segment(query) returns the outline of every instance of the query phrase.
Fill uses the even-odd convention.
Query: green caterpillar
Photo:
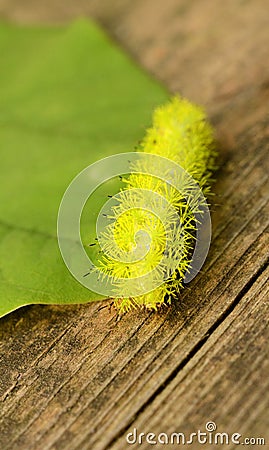
[[[172,299],[176,297],[183,286],[184,275],[190,268],[193,250],[195,243],[195,231],[196,225],[193,211],[188,200],[189,185],[184,186],[181,192],[155,177],[147,174],[147,164],[146,159],[143,163],[143,173],[138,173],[137,169],[124,179],[125,187],[120,194],[118,205],[114,207],[112,216],[113,224],[109,225],[99,238],[101,246],[105,251],[99,258],[100,270],[114,279],[115,291],[114,304],[120,314],[137,307],[143,307],[156,310],[164,303],[170,303]],[[176,96],[166,104],[157,108],[153,115],[153,126],[147,130],[146,134],[139,147],[138,152],[157,155],[165,157],[181,166],[199,185],[204,195],[209,195],[212,174],[216,167],[215,162],[217,152],[212,127],[207,121],[205,113],[202,108],[193,104],[187,100]],[[124,282],[128,280],[134,279],[134,293],[138,278],[150,273],[157,266],[157,277],[165,276],[165,281],[155,289],[141,295],[125,295]],[[177,211],[178,221],[168,208],[163,210],[162,220],[153,213],[144,209],[143,191],[156,193],[160,198],[164,198],[173,210]],[[148,246],[149,250],[143,257],[131,262],[117,258],[117,250],[128,253],[134,251],[140,244],[142,249]],[[152,195],[152,203],[156,203],[157,209],[161,202]],[[192,204],[199,210],[198,200],[191,198]],[[149,235],[151,240],[150,245],[148,239]]]

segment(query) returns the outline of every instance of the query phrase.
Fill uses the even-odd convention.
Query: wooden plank
[[[181,90],[193,100],[206,104],[217,129],[222,148],[222,164],[217,174],[216,197],[213,216],[214,238],[208,259],[203,271],[182,294],[177,304],[160,314],[134,313],[117,323],[107,308],[98,312],[98,304],[62,307],[36,306],[25,308],[6,317],[1,323],[1,390],[0,443],[2,449],[102,449],[123,446],[125,432],[135,424],[147,423],[165,431],[178,423],[186,430],[204,425],[204,420],[214,420],[222,427],[227,426],[234,403],[227,409],[223,402],[217,404],[213,418],[206,415],[204,396],[200,400],[196,414],[196,389],[204,395],[212,390],[212,398],[227,396],[225,373],[232,373],[230,355],[227,349],[241,336],[248,350],[244,360],[237,359],[238,385],[232,392],[234,400],[241,404],[246,394],[241,383],[249,376],[252,387],[241,412],[236,415],[236,430],[263,434],[268,424],[264,409],[268,402],[263,377],[268,377],[268,367],[265,357],[266,335],[263,321],[268,320],[268,308],[261,314],[263,298],[258,289],[268,275],[268,171],[269,129],[266,119],[269,95],[267,60],[264,55],[268,49],[266,19],[261,1],[233,2],[190,2],[170,0],[164,3],[151,0],[127,2],[118,0],[113,8],[105,1],[102,7],[96,2],[90,2],[91,11],[133,55],[172,90]],[[174,385],[193,406],[180,411],[181,400],[170,400]],[[261,406],[254,409],[253,421],[247,422],[248,406],[261,399]],[[166,402],[176,418],[161,414]],[[225,357],[219,373],[217,364],[222,346]],[[250,344],[254,335],[263,343],[256,347]],[[57,1],[46,12],[51,16],[57,9]],[[14,16],[15,7],[6,9],[6,16]],[[238,327],[229,335],[234,316]],[[253,327],[253,335],[247,335],[247,324]],[[150,415],[156,411],[156,424]],[[252,322],[251,310],[258,320]],[[253,371],[248,357],[255,362]],[[24,11],[31,11],[25,1]],[[204,370],[210,379],[202,376]],[[209,367],[203,369],[206,360]]]
[[[225,320],[212,332],[205,343],[197,353],[162,391],[143,411],[132,424],[131,428],[126,432],[133,432],[134,428],[145,433],[151,431],[157,435],[161,432],[168,434],[181,431],[185,433],[186,437],[199,429],[206,431],[205,427],[206,423],[213,420],[217,426],[217,432],[232,434],[237,432],[241,434],[240,443],[247,437],[264,438],[268,445],[269,434],[268,430],[269,422],[268,410],[269,406],[268,390],[269,386],[269,330],[268,326],[269,310],[269,287],[268,282],[269,268],[267,267]],[[109,449],[126,449],[126,440],[121,436]],[[102,446],[101,442],[107,436],[103,434],[97,446],[92,448],[107,448]],[[87,436],[80,448],[87,448]],[[224,447],[229,449],[236,447],[230,440],[230,444]],[[209,447],[216,450],[221,445],[213,445]],[[141,448],[138,443],[131,448]]]

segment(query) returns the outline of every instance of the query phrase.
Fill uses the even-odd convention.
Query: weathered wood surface
[[[85,11],[98,19],[120,43],[148,70],[167,85],[171,91],[177,91],[206,106],[216,127],[221,147],[222,160],[215,188],[217,193],[213,213],[213,241],[206,265],[173,307],[158,314],[134,313],[117,323],[108,308],[98,311],[99,304],[76,306],[30,306],[14,312],[1,321],[1,386],[0,449],[50,449],[128,449],[124,436],[135,427],[142,432],[194,432],[205,427],[206,422],[213,420],[221,431],[231,433],[237,432],[248,437],[264,437],[269,444],[269,353],[268,257],[269,137],[268,114],[269,88],[269,21],[266,9],[267,2],[262,0],[226,1],[126,0],[96,2],[66,2],[60,8],[60,2],[51,0],[38,5],[34,1],[0,0],[0,11],[3,17],[24,21],[57,21]],[[236,448],[231,444],[225,448]]]

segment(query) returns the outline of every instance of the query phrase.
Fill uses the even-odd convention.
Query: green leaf
[[[0,316],[26,304],[35,303],[80,303],[102,298],[81,286],[71,275],[62,260],[57,242],[56,227],[58,208],[64,192],[71,181],[80,171],[93,162],[106,156],[125,151],[132,151],[149,124],[153,108],[166,99],[167,95],[162,88],[139,69],[112,43],[96,25],[88,21],[81,20],[65,28],[44,27],[40,28],[28,28],[0,25],[1,70],[0,75],[0,171],[1,175],[0,212]],[[91,221],[82,227],[83,239],[93,239],[95,215],[91,214]],[[90,206],[91,210],[100,208],[105,191],[98,193]]]

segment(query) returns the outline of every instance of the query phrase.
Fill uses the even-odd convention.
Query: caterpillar
[[[113,302],[120,315],[134,308],[144,308],[156,310],[163,304],[170,304],[178,295],[184,284],[184,275],[191,269],[193,251],[196,239],[195,232],[198,220],[194,212],[203,214],[201,200],[192,188],[190,178],[196,182],[205,196],[211,195],[212,174],[216,168],[217,152],[213,129],[202,108],[179,96],[174,96],[164,105],[157,107],[153,114],[152,126],[148,129],[137,150],[141,158],[134,161],[130,175],[123,177],[124,187],[117,196],[117,203],[111,208],[110,221],[98,237],[99,243],[103,251],[100,253],[98,270],[112,279],[114,288]],[[179,165],[190,177],[183,177],[170,170],[166,171],[163,157]],[[181,177],[180,182],[181,189],[177,190],[173,183],[169,182],[174,177]],[[142,157],[146,155],[155,155],[161,158],[158,168],[158,160]],[[131,292],[125,287],[128,280],[128,287],[132,286]],[[145,206],[151,203],[151,211]],[[147,284],[144,290],[138,288]]]

